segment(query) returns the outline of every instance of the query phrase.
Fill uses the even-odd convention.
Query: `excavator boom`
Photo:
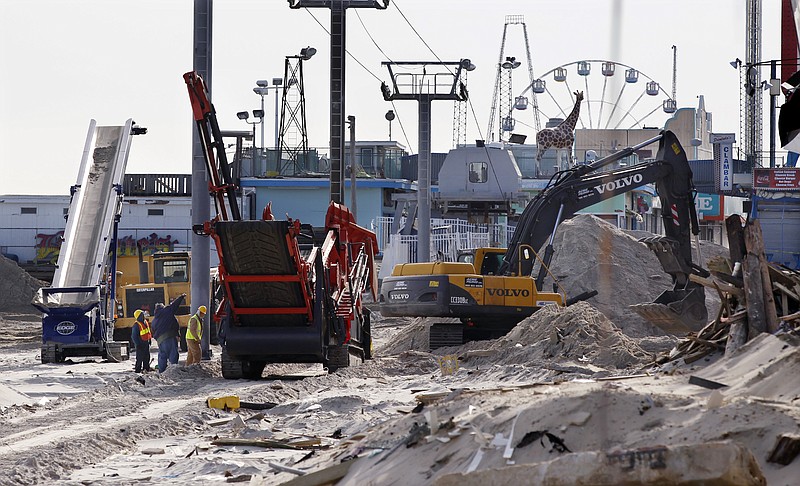
[[[652,303],[635,306],[633,310],[668,332],[674,333],[698,330],[706,324],[707,314],[703,287],[690,280],[689,274],[708,275],[692,263],[691,235],[699,232],[694,204],[694,190],[691,171],[684,151],[676,136],[671,131],[663,131],[658,136],[599,160],[592,164],[578,166],[555,174],[545,188],[526,206],[500,264],[489,268],[480,257],[488,255],[486,251],[475,252],[474,268],[459,267],[452,272],[430,264],[407,264],[394,270],[392,276],[384,279],[381,291],[382,311],[384,315],[425,317],[434,316],[456,317],[472,326],[491,325],[490,321],[500,315],[518,322],[549,301],[561,304],[575,299],[559,299],[557,294],[545,294],[542,289],[554,251],[553,243],[558,226],[565,220],[571,218],[580,210],[647,184],[654,183],[661,203],[665,236],[651,238],[644,241],[656,254],[664,270],[672,276],[674,288],[662,294]],[[621,169],[602,171],[607,166],[655,142],[660,144],[655,160]],[[532,289],[523,289],[521,280],[531,280],[538,260],[539,270]],[[501,294],[505,296],[526,297],[522,300],[500,302],[493,298]],[[543,248],[543,253],[534,258],[533,254]],[[486,294],[481,301],[481,291]]]

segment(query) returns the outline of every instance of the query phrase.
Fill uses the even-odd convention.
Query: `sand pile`
[[[14,262],[0,255],[0,311],[5,312],[23,312],[30,313],[36,310],[29,304],[38,289],[46,283],[32,277]]]
[[[584,363],[611,370],[616,369],[625,369],[643,365],[653,360],[653,356],[639,346],[635,340],[623,334],[608,318],[587,302],[580,302],[566,308],[548,306],[521,322],[505,336],[493,342],[492,348],[500,350],[502,354],[491,361],[500,364],[525,363],[540,359]]]
[[[636,239],[650,234],[639,230],[634,236],[592,215],[579,215],[560,224],[554,242],[555,252],[550,268],[570,298],[583,292],[597,290],[599,294],[589,300],[627,335],[638,337],[664,335],[662,331],[629,309],[629,305],[654,301],[663,291],[673,289],[670,275],[664,272],[655,254]],[[710,254],[721,254],[720,245],[702,245],[705,260]],[[706,295],[710,315],[715,314],[718,303],[716,296]],[[548,278],[544,287],[549,290],[552,280]]]
[[[653,362],[653,344],[646,350],[634,339],[627,336],[593,305],[587,302],[580,302],[566,308],[546,306],[521,322],[505,336],[494,340],[469,342],[459,347],[440,348],[434,352],[439,355],[446,354],[468,355],[471,350],[490,350],[494,352],[488,356],[471,360],[471,364],[483,362],[499,365],[526,364],[547,360],[580,363],[611,370],[634,368]],[[431,324],[446,321],[442,318],[418,319],[397,324],[404,327],[384,345],[375,351],[378,356],[398,355],[407,351],[428,351],[428,333]],[[673,344],[669,338],[663,338],[664,342],[654,344],[658,351],[668,350]]]

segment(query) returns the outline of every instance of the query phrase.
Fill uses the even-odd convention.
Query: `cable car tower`
[[[528,106],[528,99],[524,96],[513,97],[513,93],[511,89],[511,79],[513,70],[522,65],[515,57],[506,55],[505,48],[509,25],[521,25],[523,31],[529,80],[528,86],[533,85],[535,80],[526,24],[522,15],[507,15],[505,20],[493,96],[487,133],[488,140],[494,140],[495,123],[497,120],[497,141],[506,141],[509,133],[514,130],[515,122],[513,115],[514,109],[525,110]],[[532,110],[535,132],[540,132],[540,125],[538,117],[538,104],[535,91],[532,95]]]

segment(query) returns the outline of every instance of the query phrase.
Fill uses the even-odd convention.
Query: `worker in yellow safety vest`
[[[202,321],[206,314],[207,310],[206,306],[202,305],[198,307],[198,308],[196,313],[190,317],[186,334],[186,338],[188,353],[186,361],[186,366],[200,362],[201,356]]]
[[[150,364],[150,350],[152,335],[151,327],[149,322],[146,318],[146,314],[141,308],[134,311],[135,322],[132,327],[131,339],[136,349],[135,373],[151,371]]]

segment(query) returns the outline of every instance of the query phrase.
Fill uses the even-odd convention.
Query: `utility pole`
[[[418,101],[419,125],[418,131],[419,137],[417,191],[417,231],[418,237],[416,262],[430,262],[430,229],[431,205],[430,184],[431,134],[431,115],[432,101],[439,100],[465,101],[468,97],[467,86],[460,82],[462,78],[462,69],[471,70],[475,67],[468,58],[457,62],[429,62],[419,61],[397,62],[383,62],[390,74],[392,89],[386,82],[382,83],[381,90],[385,101],[402,100],[414,100]],[[394,66],[402,66],[402,72],[394,74]],[[400,93],[400,88],[409,91]],[[452,83],[447,82],[448,77],[452,79]],[[434,78],[437,82],[429,82]]]
[[[192,233],[191,238],[192,257],[191,274],[191,303],[194,311],[199,305],[205,305],[211,310],[202,324],[201,351],[202,359],[207,360],[211,358],[210,349],[210,321],[213,317],[213,308],[210,304],[210,284],[209,279],[210,257],[210,238]],[[212,22],[213,0],[194,0],[193,42],[194,46],[193,69],[205,82],[209,98],[211,97],[212,51]],[[191,168],[192,180],[191,184],[192,204],[192,225],[203,224],[210,219],[210,207],[209,190],[204,153],[196,123],[192,123],[192,161]]]
[[[330,139],[331,161],[330,184],[330,200],[337,203],[343,203],[343,183],[342,156],[344,152],[345,100],[345,60],[346,8],[366,8],[387,9],[390,0],[288,0],[291,9],[308,8],[329,8],[331,12],[330,41],[331,50],[330,67]]]

